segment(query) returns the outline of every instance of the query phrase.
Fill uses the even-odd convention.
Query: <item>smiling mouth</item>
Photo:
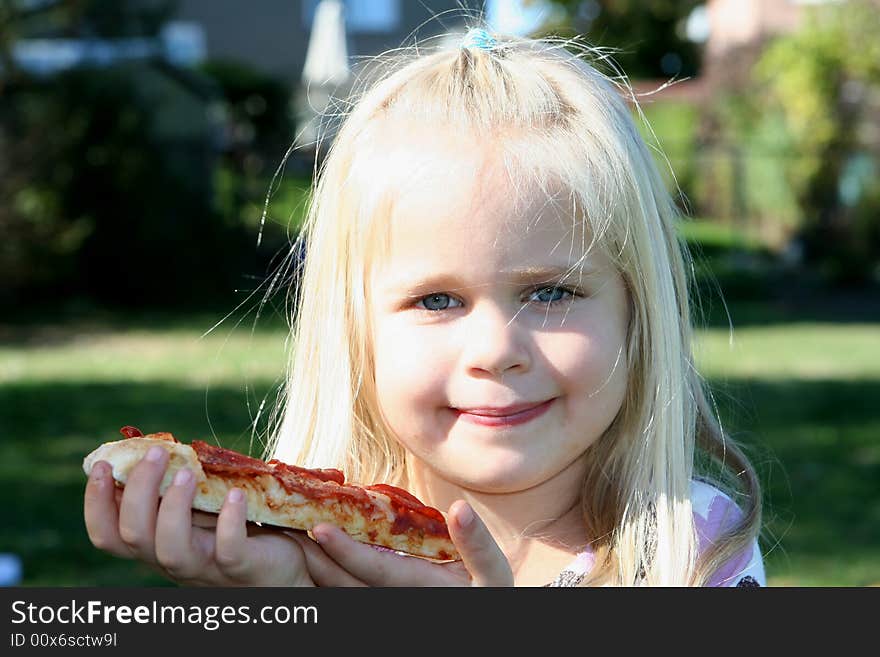
[[[474,409],[464,410],[452,408],[457,417],[470,423],[485,426],[512,426],[526,423],[543,415],[552,405],[556,397],[540,404],[507,414],[498,414],[505,409]]]

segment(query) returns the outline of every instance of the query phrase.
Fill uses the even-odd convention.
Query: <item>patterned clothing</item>
[[[694,517],[698,538],[698,548],[701,553],[723,532],[734,525],[742,516],[742,512],[729,497],[711,485],[695,480],[691,485],[691,494]],[[767,586],[762,557],[756,539],[751,546],[727,562],[712,575],[707,586],[718,587],[754,587]],[[593,565],[593,553],[588,549],[578,555],[547,587],[576,587]]]

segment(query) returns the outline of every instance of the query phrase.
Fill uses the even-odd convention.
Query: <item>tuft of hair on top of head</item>
[[[315,161],[315,173],[318,174],[335,142],[342,125],[349,121],[349,117],[368,95],[373,95],[408,67],[428,68],[436,59],[458,58],[457,68],[464,74],[468,71],[476,73],[473,63],[485,55],[487,62],[499,63],[509,56],[529,54],[533,57],[553,58],[583,62],[634,107],[643,123],[648,124],[639,106],[639,101],[625,73],[613,58],[617,49],[592,45],[582,34],[565,38],[549,35],[538,39],[494,32],[486,22],[483,13],[461,7],[434,15],[432,20],[443,24],[449,13],[462,20],[464,27],[450,29],[425,37],[416,36],[423,25],[416,27],[399,47],[372,55],[353,57],[353,81],[342,96],[332,98],[325,111],[320,114],[317,142],[313,145],[318,156]],[[646,131],[653,135],[648,125]]]

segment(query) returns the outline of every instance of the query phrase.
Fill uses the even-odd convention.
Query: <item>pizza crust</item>
[[[90,475],[93,465],[98,461],[105,461],[111,465],[114,480],[124,486],[133,467],[144,457],[151,447],[157,445],[169,452],[169,464],[161,483],[159,491],[161,497],[170,485],[176,472],[187,467],[195,474],[197,484],[206,480],[206,476],[194,450],[190,446],[176,441],[171,434],[151,434],[150,437],[131,438],[103,444],[84,458],[83,467],[86,476]],[[219,507],[211,511],[219,512]]]
[[[165,433],[125,439],[103,444],[84,458],[83,469],[88,477],[96,461],[105,461],[111,465],[114,480],[121,486],[125,485],[132,469],[146,454],[151,447],[158,445],[170,454],[169,464],[159,487],[159,495],[163,495],[179,470],[189,468],[195,476],[196,493],[191,508],[218,514],[230,489],[236,487],[244,492],[247,502],[247,520],[287,528],[309,531],[318,524],[325,522],[339,526],[356,540],[435,560],[452,560],[460,558],[450,539],[417,531],[400,531],[395,529],[396,514],[389,497],[377,491],[362,489],[369,497],[369,505],[354,504],[341,495],[333,493],[348,488],[331,481],[322,483],[330,494],[322,495],[320,499],[310,499],[298,492],[286,490],[272,474],[237,476],[206,473],[192,446],[176,441],[171,434]]]

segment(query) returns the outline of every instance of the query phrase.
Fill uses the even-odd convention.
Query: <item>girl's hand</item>
[[[303,549],[311,575],[315,583],[321,586],[514,586],[514,580],[509,563],[484,524],[466,502],[458,500],[449,508],[448,523],[451,537],[463,560],[440,564],[383,550],[355,541],[339,528],[328,524],[317,525],[312,531],[317,543],[306,536],[298,535],[294,537]]]
[[[94,465],[85,490],[84,516],[89,538],[96,547],[120,557],[143,561],[168,578],[185,585],[254,586],[315,586],[306,568],[305,556],[300,544],[285,533],[260,528],[246,523],[246,502],[237,490],[230,491],[218,517],[192,511],[191,504],[195,494],[195,480],[189,469],[179,473],[160,501],[158,490],[168,463],[168,452],[156,447],[134,467],[124,489],[120,490],[114,485],[109,464],[102,461]]]

